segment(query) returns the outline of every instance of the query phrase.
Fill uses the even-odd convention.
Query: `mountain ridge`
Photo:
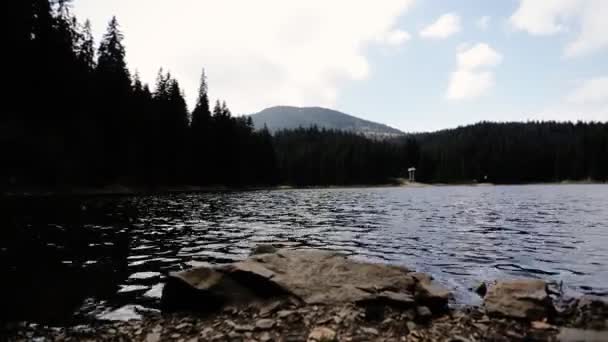
[[[313,126],[321,128],[339,130],[357,133],[372,137],[393,137],[406,135],[405,133],[397,129],[384,124],[360,118],[332,109],[319,107],[273,106],[265,109],[257,113],[250,115],[256,129],[261,129],[265,126],[273,133],[282,130],[288,129],[307,128]]]

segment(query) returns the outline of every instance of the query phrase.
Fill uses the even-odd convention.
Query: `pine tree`
[[[78,60],[88,71],[92,71],[96,68],[95,55],[94,40],[91,27],[91,24],[89,20],[87,20],[82,27],[82,31],[79,38],[79,43],[77,47]]]
[[[124,38],[117,20],[114,16],[108,26],[107,31],[104,35],[99,48],[97,66],[95,72],[95,76],[98,100],[97,106],[98,112],[98,119],[103,128],[102,134],[103,138],[101,142],[105,157],[106,171],[108,181],[115,181],[126,174],[127,157],[132,141],[131,132],[134,128],[133,114],[130,110],[130,99],[132,92],[130,75],[125,60],[125,49],[122,43]]]
[[[129,93],[128,90],[131,84],[130,75],[125,60],[126,53],[123,43],[124,36],[120,30],[116,17],[113,17],[108,26],[107,32],[104,35],[99,48],[98,55],[97,72],[101,77],[100,82],[107,82],[104,86],[114,87],[115,91],[125,95]]]
[[[209,106],[208,91],[208,87],[205,72],[203,68],[200,86],[196,105],[192,113],[192,129],[196,135],[199,131],[201,134],[203,130],[203,126],[208,125],[211,115]]]
[[[195,184],[207,184],[210,180],[210,157],[209,152],[212,146],[213,142],[211,138],[211,114],[209,106],[208,91],[208,87],[204,68],[201,77],[201,82],[196,105],[192,113],[191,131],[190,135],[191,139],[191,172],[190,179]]]

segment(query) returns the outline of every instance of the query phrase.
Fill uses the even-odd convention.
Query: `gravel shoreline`
[[[262,307],[254,306],[239,309],[228,307],[216,314],[203,316],[194,314],[148,314],[143,319],[124,322],[100,322],[90,325],[60,328],[24,323],[5,325],[3,333],[7,341],[177,341],[183,342],[206,341],[246,341],[250,342],[345,341],[456,341],[465,342],[480,341],[608,341],[606,306],[599,311],[580,311],[578,303],[572,303],[569,308],[550,322],[508,319],[488,316],[482,307],[448,311],[441,315],[434,316],[428,311],[417,309],[398,310],[388,307],[364,307],[351,305],[335,306],[303,306],[289,302],[275,302]]]

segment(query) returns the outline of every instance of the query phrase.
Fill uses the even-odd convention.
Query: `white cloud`
[[[502,62],[502,56],[488,45],[484,43],[479,43],[471,47],[461,46],[457,54],[457,69],[451,74],[448,88],[446,94],[446,98],[450,100],[461,100],[477,98],[485,93],[495,85],[495,78],[492,69]]]
[[[551,35],[563,32],[576,31],[576,38],[567,44],[564,50],[564,56],[569,57],[583,56],[608,47],[608,22],[605,18],[608,11],[608,1],[602,0],[555,0],[549,1],[527,0],[520,0],[519,6],[515,13],[510,17],[510,24],[517,30],[525,31],[533,35]]]
[[[410,40],[412,36],[408,32],[396,29],[392,31],[387,32],[383,35],[377,38],[377,42],[391,46],[398,46]]]
[[[516,29],[526,31],[531,34],[536,35],[548,35],[557,33],[566,29],[566,22],[568,18],[573,12],[585,0],[546,0],[542,1],[534,0],[520,0],[520,4],[515,13],[511,16],[510,21],[511,25]]]
[[[460,69],[474,69],[482,67],[491,67],[500,64],[502,60],[502,56],[488,45],[484,43],[479,43],[469,48],[465,45],[460,47],[457,56],[458,65]]]
[[[476,21],[476,25],[479,29],[484,30],[484,31],[488,29],[491,18],[490,16],[483,16]]]
[[[419,32],[420,36],[424,38],[437,39],[444,39],[449,37],[461,31],[461,26],[460,17],[453,13],[448,13],[441,16],[433,23],[426,27]]]
[[[608,121],[608,76],[600,76],[594,78],[588,79],[581,82],[575,87],[562,99],[556,104],[549,106],[530,115],[529,119],[540,120],[574,121],[578,120],[587,121],[600,121],[604,122]]]
[[[603,77],[598,77],[584,81],[581,85],[572,91],[567,97],[567,102],[574,104],[584,104],[588,105],[597,104],[608,104],[608,76]]]
[[[490,88],[494,86],[495,82],[493,73],[487,71],[455,70],[450,77],[450,81],[447,93],[447,98],[451,100],[459,100],[476,98],[480,96]]]
[[[588,2],[582,14],[580,31],[576,39],[568,44],[565,49],[565,55],[568,57],[575,57],[589,54],[601,49],[608,47],[608,21],[606,17],[608,14],[608,1],[604,0],[595,0]]]
[[[153,82],[160,66],[170,70],[186,90],[191,105],[197,91],[201,68],[205,67],[209,78],[210,96],[224,98],[235,113],[251,113],[272,105],[334,105],[341,86],[345,82],[365,79],[370,73],[365,49],[372,43],[393,46],[402,44],[409,39],[409,34],[396,28],[396,19],[410,8],[414,0],[385,0],[381,2],[340,0],[331,1],[317,0],[284,1],[278,0],[243,1],[181,0],[168,1],[159,0],[78,0],[74,4],[76,14],[82,19],[89,18],[93,21],[95,33],[99,36],[104,30],[107,22],[114,13],[118,18],[126,37],[127,57],[130,67],[139,71],[144,81]]]

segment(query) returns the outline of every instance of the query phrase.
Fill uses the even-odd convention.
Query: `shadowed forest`
[[[405,135],[401,138],[378,140],[355,134],[313,127],[278,132],[272,136],[267,129],[256,130],[248,116],[233,116],[227,104],[219,101],[210,102],[204,70],[195,108],[189,112],[179,81],[161,69],[154,85],[145,84],[128,69],[125,61],[127,52],[118,20],[111,19],[101,42],[94,42],[90,23],[80,21],[70,13],[70,1],[23,0],[9,2],[6,21],[8,25],[6,83],[0,120],[0,152],[3,158],[0,174],[0,187],[7,189],[41,186],[101,186],[115,184],[146,186],[167,185],[222,185],[235,187],[278,184],[311,185],[381,184],[405,175],[408,166],[418,167],[418,180],[424,182],[472,182],[517,183],[571,180],[608,181],[608,124],[540,122],[516,123],[484,123],[431,133]]]

